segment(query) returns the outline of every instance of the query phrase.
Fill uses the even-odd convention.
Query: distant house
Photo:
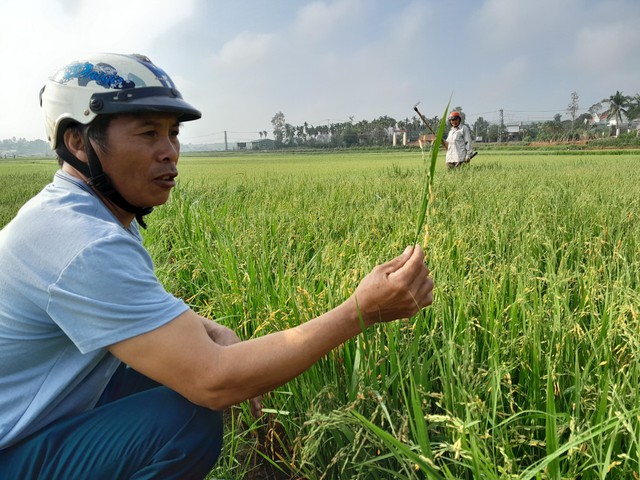
[[[621,133],[626,133],[630,128],[629,122],[624,122],[618,123],[618,119],[614,116],[609,120],[608,125],[610,128],[610,134],[617,137]]]
[[[407,141],[406,145],[409,146],[413,147],[417,147],[421,144],[425,147],[429,147],[436,139],[436,135],[430,134],[422,134],[420,135],[419,135],[418,139],[414,141]]]
[[[421,134],[419,138],[420,142],[425,145],[429,145],[435,141],[436,139],[436,135],[432,134]]]
[[[508,141],[518,141],[523,139],[523,125],[521,121],[519,124],[505,125],[507,136]]]
[[[275,148],[275,144],[274,140],[266,138],[265,139],[255,140],[251,142],[251,150],[272,150]]]
[[[618,124],[618,119],[614,116],[610,116],[608,112],[604,112],[599,114],[596,113],[592,114],[592,118],[589,123],[590,125],[608,127],[610,136],[617,136],[621,133],[629,131],[633,128],[632,123],[624,122],[624,121]]]
[[[589,120],[589,124],[592,125],[605,125],[608,117],[608,113],[597,114],[599,113],[594,113],[592,114],[591,115],[591,119]]]

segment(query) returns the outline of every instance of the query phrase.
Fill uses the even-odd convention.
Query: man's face
[[[106,151],[101,150],[94,144],[105,172],[109,176],[118,192],[131,204],[140,207],[151,207],[164,204],[168,200],[171,190],[175,185],[175,178],[178,174],[177,165],[180,150],[179,133],[179,124],[174,114],[149,114],[121,115],[110,121],[106,133]]]

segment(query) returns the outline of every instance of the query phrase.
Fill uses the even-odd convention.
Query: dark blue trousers
[[[222,447],[223,429],[221,413],[197,406],[175,392],[122,365],[117,371],[95,409],[55,422],[39,432],[0,452],[0,479],[13,480],[76,480],[89,479],[93,480],[156,479],[168,480],[203,479],[215,465]]]

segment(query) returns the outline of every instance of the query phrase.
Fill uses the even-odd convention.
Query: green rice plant
[[[558,434],[556,426],[556,416],[555,399],[553,379],[553,372],[549,371],[547,374],[547,386],[546,425],[546,435],[545,439],[547,458],[554,458],[548,464],[547,468],[549,479],[557,480],[561,479],[560,470],[559,458],[555,458],[555,453],[558,449]]]
[[[609,468],[624,475],[634,471],[638,430],[633,415],[615,428],[609,422],[616,411],[633,411],[639,396],[632,387],[639,371],[635,366],[640,350],[631,332],[637,327],[638,255],[637,188],[626,173],[634,159],[572,156],[506,157],[490,153],[479,161],[461,175],[443,175],[429,220],[432,235],[429,241],[430,263],[436,283],[435,304],[411,322],[380,326],[335,351],[299,378],[266,397],[267,409],[288,414],[268,414],[259,428],[277,430],[279,441],[272,447],[255,447],[286,473],[284,478],[378,478],[386,472],[400,472],[398,478],[424,478],[425,471],[415,470],[414,453],[428,458],[445,478],[545,478],[559,471],[564,477],[600,478]],[[170,256],[161,248],[153,257],[176,260],[158,265],[160,273],[174,279],[177,265],[186,262],[184,278],[175,288],[193,296],[194,305],[248,336],[263,334],[313,317],[343,299],[372,265],[401,249],[404,242],[396,225],[410,220],[412,199],[425,188],[418,175],[406,178],[388,170],[391,163],[406,171],[417,168],[410,155],[400,153],[389,156],[342,156],[344,176],[336,163],[331,174],[318,165],[319,175],[293,174],[274,163],[252,177],[252,163],[232,163],[243,175],[233,175],[233,181],[196,184],[183,165],[183,183],[145,235],[152,249],[171,239]],[[376,434],[352,412],[389,434],[414,454],[389,445],[385,436]],[[236,428],[236,443],[241,445],[243,432]],[[363,164],[361,174],[354,174],[356,161]],[[203,265],[193,276],[192,266]]]
[[[45,185],[51,182],[55,169],[52,165],[52,161],[43,161],[39,163],[18,164],[13,161],[0,167],[0,175],[3,188],[0,189],[0,226],[3,226],[11,220],[25,201],[36,194]]]
[[[413,449],[402,443],[393,436],[375,425],[357,412],[353,411],[353,415],[363,424],[384,441],[385,445],[390,449],[394,456],[398,456],[400,460],[409,459],[415,464],[416,468],[427,474],[429,478],[437,480],[446,478],[440,474],[436,466],[428,458],[416,453]]]
[[[634,174],[640,155],[583,152],[530,154],[489,150],[459,174],[438,176],[437,193],[429,208],[429,264],[436,285],[434,304],[411,320],[377,326],[329,354],[301,376],[265,396],[265,415],[256,422],[243,404],[228,411],[225,450],[214,473],[214,478],[411,478],[429,478],[414,456],[448,479],[544,479],[556,476],[585,480],[638,478],[640,433],[640,212],[640,187]],[[234,154],[181,160],[179,183],[169,202],[152,213],[144,238],[162,283],[198,311],[238,331],[244,339],[306,322],[342,301],[373,266],[395,255],[405,247],[408,233],[400,226],[415,225],[415,202],[425,190],[424,168],[413,149],[378,152],[335,152],[319,154]],[[38,179],[13,171],[0,170],[4,189],[15,212],[31,193],[49,181],[53,168],[48,164],[49,173]],[[437,163],[434,174],[444,171],[444,163]]]
[[[437,162],[438,153],[441,145],[447,118],[450,101],[450,99],[442,116],[435,139],[431,144],[430,149],[430,159],[426,173],[426,178],[424,184],[424,189],[422,193],[421,206],[418,216],[416,233],[412,245],[416,245],[427,220],[429,213],[429,206],[433,203],[434,197],[433,184]],[[428,241],[428,228],[424,234],[424,239],[425,248]],[[420,146],[424,161],[424,148],[421,144]]]

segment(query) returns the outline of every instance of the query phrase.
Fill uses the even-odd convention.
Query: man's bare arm
[[[334,348],[361,332],[361,319],[365,326],[411,316],[431,302],[433,285],[423,261],[424,254],[418,246],[389,262],[375,268],[361,283],[351,297],[339,306],[320,316],[293,328],[253,339],[225,346],[212,341],[200,316],[189,310],[164,326],[142,335],[112,345],[109,350],[121,360],[140,372],[173,389],[195,403],[215,409],[221,409],[272,390],[303,372]]]

